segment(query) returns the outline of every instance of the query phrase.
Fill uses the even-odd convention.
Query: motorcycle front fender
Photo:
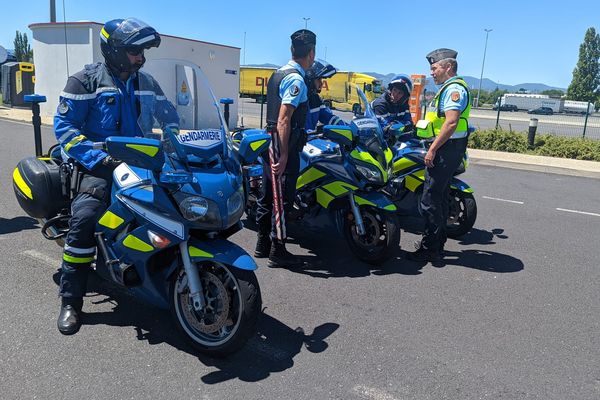
[[[396,206],[389,197],[384,194],[380,192],[368,192],[358,191],[354,193],[354,200],[358,206],[370,206],[384,210],[392,212],[397,210]]]
[[[197,262],[213,261],[245,270],[255,270],[258,268],[252,257],[243,249],[237,245],[227,240],[222,239],[202,240],[195,238],[190,238],[188,245],[188,249],[190,256],[192,262],[199,263]]]
[[[474,191],[468,184],[455,177],[452,177],[450,185],[451,189],[458,190],[465,193],[473,193]]]

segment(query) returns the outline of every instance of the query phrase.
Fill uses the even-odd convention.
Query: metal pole
[[[243,65],[246,65],[246,32],[244,32],[244,37],[243,46],[244,50],[243,57]]]
[[[482,64],[480,79],[476,105],[476,107],[479,107],[480,92],[481,90],[483,74],[485,61],[487,48],[488,38],[489,32],[490,32],[494,29],[483,29],[486,33],[486,38],[485,42],[483,59]]]
[[[535,145],[535,136],[538,124],[538,119],[536,118],[531,118],[529,123],[528,138],[528,145],[530,149],[533,149]]]
[[[56,7],[55,0],[50,0],[50,22],[55,23],[56,21]]]
[[[262,79],[261,98],[261,102],[260,119],[260,123],[259,128],[262,128],[263,126],[263,117],[264,99],[264,94],[265,88],[264,79]]]
[[[500,110],[500,101],[501,97],[498,97],[497,101],[498,107],[497,114],[496,125],[495,129],[497,130],[499,126]]]
[[[585,113],[585,117],[583,133],[582,138],[586,138],[585,137],[587,126],[588,121],[590,106],[590,102],[587,103],[587,108]]]

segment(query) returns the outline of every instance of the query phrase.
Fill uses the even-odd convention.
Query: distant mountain
[[[565,88],[554,87],[539,83],[524,83],[516,85],[511,85],[499,84],[489,79],[485,78],[482,81],[481,89],[487,91],[492,91],[497,88],[500,90],[506,90],[510,92],[518,92],[521,88],[530,93],[539,93],[546,90],[559,90],[566,92]],[[375,72],[362,72],[383,81],[384,88],[388,83],[397,73],[382,74]],[[477,90],[479,87],[479,78],[468,76],[463,76],[463,77],[471,89]],[[273,68],[279,68],[280,66],[274,64],[267,63],[263,64],[251,64],[245,65],[250,67]],[[428,76],[427,81],[426,90],[429,92],[436,92],[438,88]]]
[[[485,78],[482,81],[481,90],[492,91],[497,88],[500,90],[506,90],[510,92],[518,92],[521,88],[531,93],[539,93],[546,90],[553,90],[551,89],[559,90],[566,92],[565,88],[554,87],[539,83],[524,83],[516,85],[509,85],[499,84],[489,79]],[[385,75],[373,72],[364,72],[364,73],[375,77],[382,80],[385,86],[396,74],[392,73]],[[479,87],[479,79],[471,76],[463,76],[463,77],[471,89],[477,90]],[[427,80],[427,84],[426,88],[428,92],[437,91],[437,86],[434,84],[432,79],[428,77]]]

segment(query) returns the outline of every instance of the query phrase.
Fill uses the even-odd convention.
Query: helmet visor
[[[135,18],[128,18],[122,22],[119,26],[111,35],[112,42],[120,47],[137,47],[148,48],[159,45],[156,42],[160,43],[160,38],[154,29],[146,23]]]

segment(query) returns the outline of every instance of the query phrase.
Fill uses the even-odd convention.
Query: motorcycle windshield
[[[384,154],[387,147],[383,132],[375,114],[364,92],[356,85],[356,90],[360,100],[361,110],[364,110],[364,114],[356,118],[353,122],[357,129],[357,133],[356,135],[359,143],[365,147],[368,151],[374,155]]]
[[[145,137],[163,139],[166,151],[172,156],[184,161],[200,159],[207,162],[216,157],[229,158],[232,154],[232,146],[221,110],[206,76],[198,66],[187,61],[168,59],[148,60],[140,72],[138,96],[139,102],[139,114],[138,123]]]

